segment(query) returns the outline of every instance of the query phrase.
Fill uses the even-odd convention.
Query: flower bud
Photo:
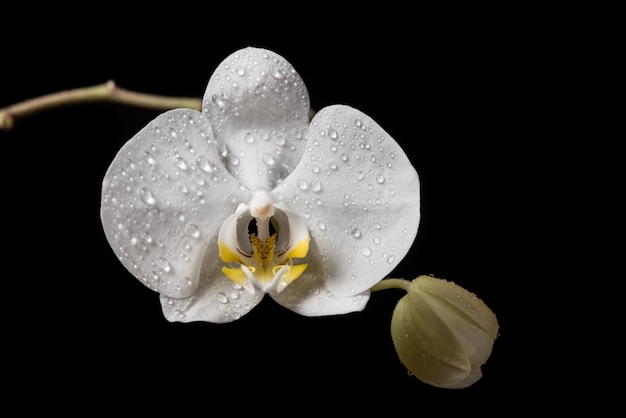
[[[409,291],[398,303],[393,313],[391,324],[392,339],[400,360],[415,377],[428,384],[444,388],[464,388],[470,386],[482,377],[481,367],[489,357],[498,332],[498,323],[495,315],[477,296],[452,282],[428,276],[418,276],[411,284]]]

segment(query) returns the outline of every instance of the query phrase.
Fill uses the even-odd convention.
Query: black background
[[[520,390],[521,383],[546,371],[528,359],[543,348],[533,332],[537,323],[526,313],[540,302],[526,291],[536,275],[529,263],[547,256],[529,241],[530,214],[541,193],[522,174],[544,163],[533,151],[538,142],[536,124],[546,118],[545,107],[529,106],[529,101],[550,102],[550,91],[537,101],[538,85],[550,77],[551,48],[533,38],[539,23],[517,19],[510,11],[491,18],[482,10],[391,10],[351,10],[341,15],[327,11],[320,5],[296,11],[282,4],[249,11],[235,7],[215,11],[179,4],[137,15],[110,7],[21,22],[19,31],[5,33],[0,88],[0,106],[61,90],[98,84],[113,79],[121,87],[155,94],[201,97],[213,70],[227,55],[245,46],[265,47],[285,57],[304,78],[314,109],[342,102],[366,112],[402,145],[421,177],[422,220],[414,247],[391,276],[410,279],[425,273],[453,281],[478,295],[497,315],[501,331],[478,384],[463,390],[437,389],[409,376],[397,358],[389,332],[391,313],[402,292],[393,290],[373,294],[364,312],[328,318],[302,318],[267,299],[244,318],[230,324],[172,324],[163,319],[157,294],[144,287],[121,266],[105,240],[99,218],[101,180],[118,149],[159,112],[110,104],[93,104],[54,110],[17,121],[13,131],[1,133],[4,185],[3,211],[10,251],[4,260],[6,342],[12,390],[34,395],[51,410],[80,408],[79,400],[91,410],[177,407],[180,416],[191,408],[236,415],[251,411],[285,414],[379,411],[387,416],[399,411],[420,415],[433,406],[443,414],[461,411],[497,412],[496,400],[511,399],[521,407],[525,398],[550,394],[537,384]],[[26,411],[41,404],[25,402]]]

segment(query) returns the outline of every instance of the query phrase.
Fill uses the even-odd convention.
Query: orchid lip
[[[245,206],[225,220],[220,230],[218,242],[220,258],[226,264],[221,268],[224,275],[254,295],[257,289],[264,293],[278,294],[303,273],[308,264],[294,264],[293,259],[306,257],[308,253],[310,237],[305,224],[299,216],[285,209],[276,208],[270,201],[268,194],[259,194],[252,197],[251,205]],[[262,212],[266,217],[254,217],[253,213]],[[259,204],[264,208],[260,211],[254,206]]]

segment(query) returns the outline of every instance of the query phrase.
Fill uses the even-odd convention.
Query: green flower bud
[[[498,332],[498,323],[495,315],[477,296],[454,283],[428,276],[419,276],[412,282],[407,294],[398,303],[393,313],[391,325],[391,332],[394,345],[401,361],[413,375],[425,383],[442,388],[464,388],[470,386],[482,377],[481,367],[489,357]]]

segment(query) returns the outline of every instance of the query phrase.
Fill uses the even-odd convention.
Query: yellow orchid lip
[[[252,216],[250,208],[246,206],[229,217],[221,227],[218,240],[219,256],[226,265],[222,267],[222,272],[232,281],[238,284],[252,294],[257,290],[267,293],[277,294],[302,275],[309,264],[294,264],[293,259],[304,258],[308,255],[310,237],[304,221],[297,215],[287,210],[272,208],[273,217],[259,218]]]

